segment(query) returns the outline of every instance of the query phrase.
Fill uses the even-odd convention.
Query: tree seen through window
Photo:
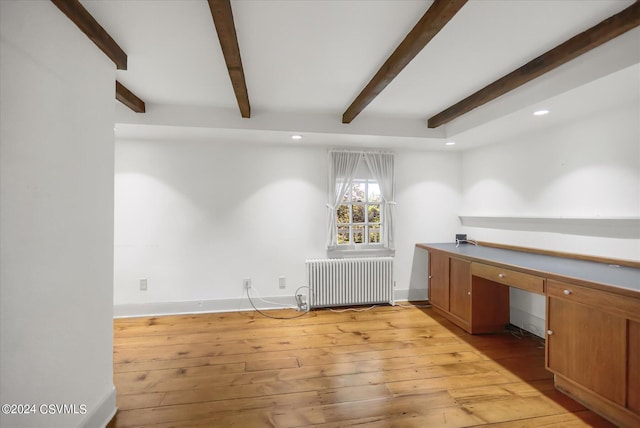
[[[337,209],[337,245],[370,244],[379,244],[381,241],[381,206],[382,200],[379,186],[375,180],[354,180],[350,188],[343,197],[342,202]]]

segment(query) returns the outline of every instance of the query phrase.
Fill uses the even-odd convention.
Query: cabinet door
[[[449,257],[440,253],[430,252],[429,257],[429,300],[431,304],[440,308],[448,312],[449,308]]]
[[[450,289],[449,293],[450,312],[461,319],[466,322],[470,322],[471,306],[471,263],[465,260],[454,258],[450,258],[450,276],[449,285]]]
[[[623,406],[625,405],[626,375],[626,319],[600,310],[598,307],[581,304],[559,297],[549,296],[547,302],[548,306],[547,327],[547,367],[552,371],[574,381],[604,397]]]
[[[629,319],[628,334],[629,345],[628,354],[628,368],[629,372],[628,377],[628,392],[627,407],[640,415],[640,322]]]

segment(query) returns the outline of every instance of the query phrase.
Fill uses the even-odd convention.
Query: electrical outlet
[[[140,291],[147,291],[147,289],[148,283],[146,278],[142,278],[144,279],[140,279],[139,283],[139,287]]]
[[[244,278],[243,281],[243,289],[245,290],[249,290],[251,287],[251,279],[249,278]]]
[[[285,289],[286,287],[286,277],[284,276],[280,276],[279,279],[279,288],[281,289]]]

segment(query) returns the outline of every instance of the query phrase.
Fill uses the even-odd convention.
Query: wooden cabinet
[[[640,316],[640,300],[591,289],[564,282],[549,280],[547,284],[547,324],[546,367],[556,374],[556,385],[573,397],[588,404],[601,413],[606,415],[621,426],[640,426],[640,420],[638,416],[640,348],[640,323],[630,318]],[[619,299],[619,305],[607,306],[602,303]]]
[[[539,294],[544,294],[544,278],[528,274],[507,269],[479,263],[473,263],[472,271],[472,275],[490,280],[502,284],[514,287]]]
[[[629,320],[628,329],[628,338],[629,342],[628,355],[628,374],[627,397],[627,407],[635,413],[640,414],[640,321]]]
[[[595,260],[579,256],[576,260],[553,254],[536,254],[533,250],[518,251],[511,247],[502,249],[467,246],[460,248],[454,244],[421,245],[430,252],[430,300],[435,310],[471,334],[502,331],[509,320],[509,287],[514,287],[531,292],[546,295],[547,313],[546,368],[553,372],[556,387],[621,427],[640,427],[640,287],[640,263],[611,259]]]
[[[429,300],[432,305],[448,312],[449,310],[449,264],[450,257],[441,253],[433,252],[429,254]]]
[[[450,258],[450,272],[449,309],[452,315],[456,316],[464,323],[469,324],[471,320],[471,287],[470,262],[465,260],[454,258]]]
[[[509,298],[509,287],[494,282],[481,277],[471,276],[472,297],[471,322],[470,333],[475,334],[503,332],[506,326],[510,321]]]
[[[447,318],[468,332],[473,334],[503,331],[509,320],[509,288],[482,278],[476,278],[472,276],[472,263],[466,260],[449,256],[443,253],[435,252],[430,252],[429,299],[434,308]]]
[[[610,400],[622,405],[625,397],[625,320],[592,307],[576,303],[562,298],[548,297],[547,337],[548,342],[547,367],[553,372],[567,377]]]

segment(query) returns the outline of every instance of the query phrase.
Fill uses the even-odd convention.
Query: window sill
[[[391,249],[383,248],[341,248],[337,249],[327,249],[327,258],[338,258],[361,257],[393,257],[395,254],[395,250]]]

